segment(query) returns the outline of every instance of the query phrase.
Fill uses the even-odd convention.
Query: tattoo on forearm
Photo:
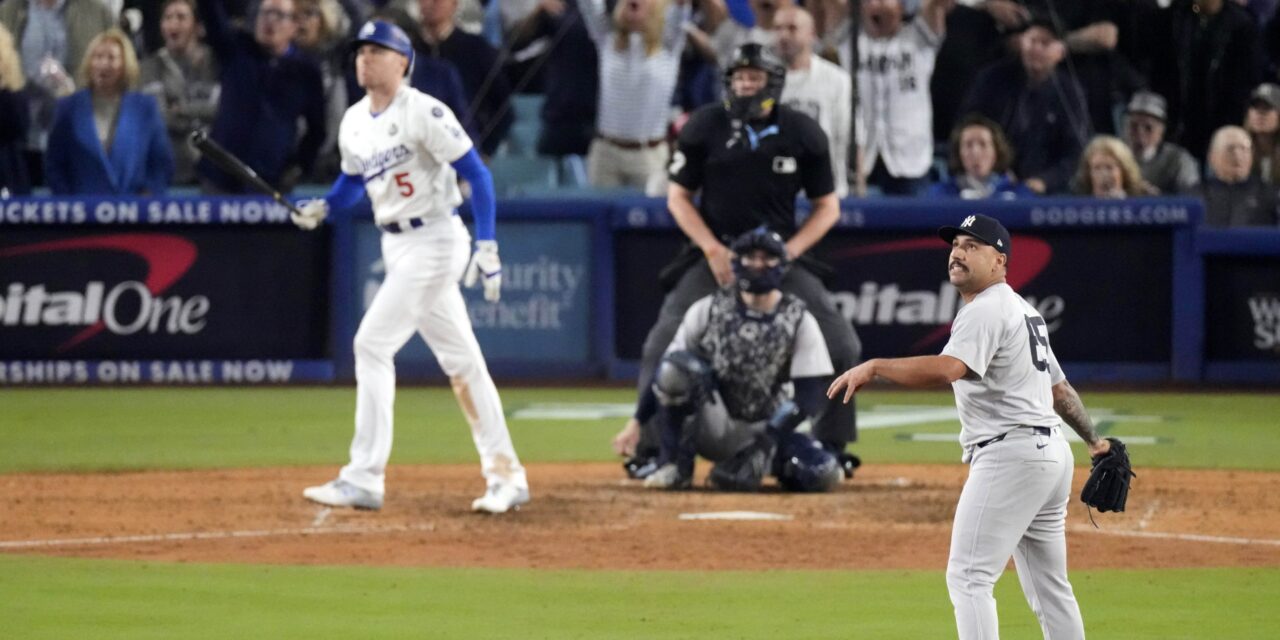
[[[1055,411],[1086,443],[1091,445],[1099,439],[1091,419],[1074,389],[1068,387],[1067,391],[1055,399],[1054,406]]]

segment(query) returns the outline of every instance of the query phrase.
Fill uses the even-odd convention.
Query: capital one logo
[[[115,234],[106,236],[50,241],[10,247],[0,249],[0,261],[25,256],[57,255],[90,251],[120,252],[133,255],[144,261],[146,273],[141,281],[127,280],[110,285],[102,279],[87,280],[82,289],[52,290],[43,282],[9,282],[0,295],[0,327],[65,327],[84,326],[82,330],[55,349],[64,352],[105,331],[115,335],[152,334],[196,334],[205,327],[210,304],[208,296],[198,295],[185,298],[161,295],[192,268],[198,253],[195,245],[184,238],[165,234]]]
[[[836,303],[842,314],[855,326],[930,326],[934,328],[910,346],[911,350],[922,350],[933,346],[949,334],[952,321],[960,306],[960,295],[945,278],[943,254],[946,245],[933,238],[921,238],[875,243],[833,252],[831,257],[837,260],[875,259],[880,256],[919,253],[933,256],[938,260],[936,268],[940,278],[936,289],[904,289],[900,281],[881,282],[870,279],[863,279],[858,288],[834,293]],[[1043,238],[1019,236],[1019,259],[1010,264],[1006,282],[1017,292],[1034,280],[1049,264],[1053,254],[1052,248]],[[1049,295],[1040,299],[1026,297],[1045,319],[1050,332],[1059,328],[1066,303],[1060,295]],[[977,219],[970,215],[960,226],[971,225]]]

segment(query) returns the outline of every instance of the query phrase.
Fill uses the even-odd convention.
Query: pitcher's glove
[[[1132,469],[1126,446],[1117,438],[1109,437],[1110,447],[1108,452],[1092,458],[1092,470],[1081,492],[1081,501],[1101,512],[1113,511],[1124,512],[1131,479],[1136,476]]]

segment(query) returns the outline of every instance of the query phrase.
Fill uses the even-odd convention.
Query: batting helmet
[[[353,55],[364,44],[373,44],[396,52],[407,57],[409,62],[404,75],[409,76],[412,72],[414,63],[415,53],[411,40],[401,28],[392,23],[381,20],[370,20],[361,27],[355,39],[350,45]]]
[[[748,43],[737,47],[732,61],[726,68],[724,74],[724,106],[733,118],[749,120],[762,118],[776,106],[781,96],[785,80],[786,69],[778,58],[764,45],[756,43]],[[735,71],[744,68],[763,69],[768,75],[766,86],[751,96],[736,96],[732,89],[732,79]]]
[[[787,265],[787,251],[782,236],[762,225],[743,234],[733,241],[729,249],[738,257],[733,261],[733,269],[739,289],[752,293],[766,293],[780,287]],[[753,250],[761,250],[779,260],[778,265],[762,269],[748,269],[741,259]]]

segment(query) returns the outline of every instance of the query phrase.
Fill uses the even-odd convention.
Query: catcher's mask
[[[786,247],[782,237],[777,233],[762,226],[742,234],[729,246],[735,257],[732,264],[737,286],[741,291],[757,294],[767,293],[780,287],[788,264]],[[745,260],[750,253],[757,250],[762,251],[775,260],[769,260],[763,268],[749,267],[745,264]]]
[[[724,106],[732,119],[745,121],[760,120],[766,117],[779,102],[785,81],[785,68],[777,57],[762,44],[748,43],[738,47],[732,61],[724,71]],[[752,68],[765,71],[768,75],[766,85],[755,93],[747,96],[736,96],[733,90],[732,81],[735,70],[744,68]]]

